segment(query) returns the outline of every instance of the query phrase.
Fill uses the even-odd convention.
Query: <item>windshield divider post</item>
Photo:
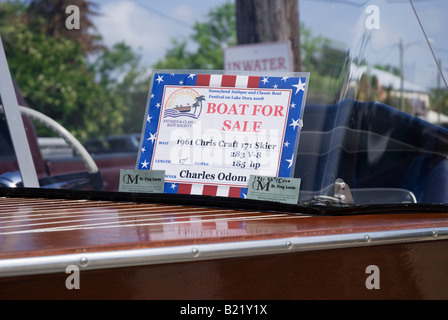
[[[23,183],[24,187],[39,187],[39,183],[29,145],[21,115],[10,72],[7,62],[6,56],[1,37],[0,38],[0,96],[11,137]]]

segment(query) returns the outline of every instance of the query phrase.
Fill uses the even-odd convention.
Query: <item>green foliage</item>
[[[442,89],[438,88],[440,89],[433,89],[430,94],[431,104],[433,107],[433,111],[446,115],[448,115],[448,92],[446,89]]]
[[[61,0],[29,0],[26,12],[29,19],[30,26],[41,31],[50,36],[68,38],[81,45],[83,53],[92,53],[102,49],[103,47],[100,43],[101,36],[97,34],[92,18],[99,14],[94,10],[97,6],[93,1],[85,0],[73,0],[69,1]],[[65,22],[67,18],[66,8],[70,5],[76,5],[82,13],[82,19],[80,19],[80,27],[78,30],[74,29],[66,29]]]
[[[125,107],[125,116],[122,126],[124,132],[140,132],[142,123],[142,117],[145,111],[149,84],[149,80],[146,74],[147,70],[140,65],[140,56],[133,52],[131,48],[123,42],[115,44],[112,48],[107,48],[103,50],[101,55],[90,65],[90,68],[97,78],[102,87],[120,97]]]
[[[141,76],[138,66],[139,59],[128,46],[122,43],[101,52],[93,64],[88,64],[80,43],[66,37],[48,35],[44,28],[39,27],[45,20],[34,19],[30,23],[30,17],[26,15],[27,8],[17,1],[0,3],[0,33],[5,43],[5,48],[11,72],[29,106],[44,113],[57,121],[70,131],[78,138],[82,140],[92,137],[124,132],[137,123],[137,131],[141,125],[147,91],[147,86],[142,85],[146,82],[137,79]],[[133,108],[137,98],[142,104],[140,108]],[[134,119],[139,112],[138,121]],[[125,119],[126,114],[130,116]]]
[[[315,71],[317,66],[316,59],[316,54],[320,49],[326,41],[326,39],[322,37],[313,37],[311,30],[302,23],[300,26],[301,38],[301,57],[302,61],[301,62],[303,70],[310,72]]]
[[[14,40],[6,49],[7,58],[11,72],[29,106],[55,119],[79,138],[83,139],[89,136],[99,134],[104,131],[119,130],[123,121],[122,112],[124,108],[122,98],[106,90],[98,83],[94,81],[94,76],[86,67],[86,63],[80,46],[71,40],[64,38],[57,39],[44,34],[31,31],[25,24],[14,24]]]
[[[194,26],[194,32],[190,37],[194,44],[191,46],[197,49],[193,52],[187,50],[188,44],[188,40],[172,40],[172,47],[167,52],[164,59],[158,62],[154,65],[154,69],[223,69],[223,48],[227,46],[236,44],[236,28],[235,7],[233,3],[227,3],[210,11],[205,22],[196,22]]]

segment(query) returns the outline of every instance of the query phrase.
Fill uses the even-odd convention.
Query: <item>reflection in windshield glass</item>
[[[335,191],[339,178],[346,184],[355,204],[419,202],[428,203],[446,203],[448,198],[448,107],[447,84],[448,45],[446,39],[448,3],[442,0],[420,1],[342,1],[332,0],[266,1],[247,0],[146,3],[142,1],[82,1],[68,9],[64,1],[1,1],[0,6],[0,32],[13,79],[22,103],[54,120],[71,133],[87,151],[87,156],[72,150],[71,140],[63,139],[44,123],[23,118],[38,177],[45,178],[91,171],[86,163],[91,157],[100,171],[103,191],[118,191],[120,170],[135,168],[143,129],[147,120],[147,108],[153,70],[212,70],[257,74],[311,72],[303,117],[303,126],[296,155],[294,177],[301,179],[300,202],[313,201],[324,204],[344,203],[345,196]],[[0,183],[7,186],[20,186],[20,174],[7,125],[2,112],[0,126]],[[71,175],[69,184],[58,181],[58,186],[77,186]],[[269,50],[280,53],[276,59],[268,56]],[[258,51],[254,45],[261,43],[270,45]]]

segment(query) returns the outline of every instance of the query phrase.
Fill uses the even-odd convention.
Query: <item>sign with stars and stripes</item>
[[[241,74],[235,75],[210,73],[206,74],[170,73],[154,71],[153,78],[141,139],[141,144],[136,166],[140,170],[165,170],[165,193],[198,194],[242,198],[246,196],[250,175],[259,175],[281,177],[292,177],[295,165],[295,159],[302,122],[302,116],[309,78],[309,73],[296,73],[285,76],[256,76]]]

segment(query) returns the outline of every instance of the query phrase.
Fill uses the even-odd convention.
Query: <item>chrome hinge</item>
[[[327,206],[330,205],[350,205],[355,204],[349,187],[342,179],[338,178],[334,184],[334,191],[333,195],[318,195],[314,196],[311,200],[307,201],[306,204],[313,205]]]
[[[342,179],[338,178],[335,182],[334,187],[334,197],[338,199],[341,203],[346,204],[354,204],[354,201],[351,192],[350,188]]]

